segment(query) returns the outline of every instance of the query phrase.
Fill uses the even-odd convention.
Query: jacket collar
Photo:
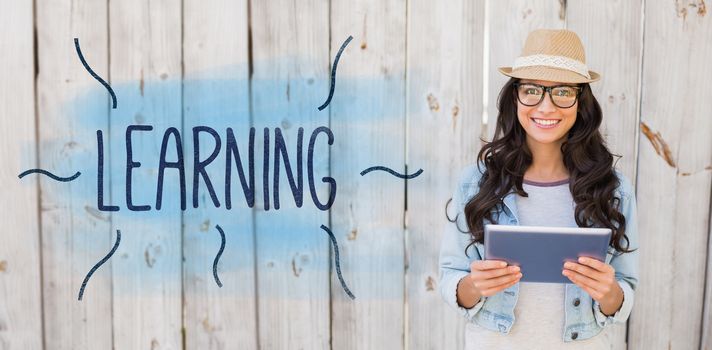
[[[516,195],[518,195],[514,192],[510,192],[504,196],[502,200],[505,206],[510,212],[510,213],[517,222],[518,223],[519,222],[516,203]]]

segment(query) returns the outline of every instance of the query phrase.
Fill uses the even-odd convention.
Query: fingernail
[[[508,264],[506,262],[502,262],[501,261],[500,266],[504,267]]]
[[[520,272],[517,276],[517,278],[521,278],[522,276],[522,275]]]
[[[586,258],[582,257],[579,257],[578,261],[582,263],[585,263],[586,262]]]

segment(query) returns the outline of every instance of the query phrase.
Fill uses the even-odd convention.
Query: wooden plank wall
[[[91,266],[98,261],[111,249],[115,236],[111,234],[111,214],[97,210],[96,193],[96,158],[97,140],[95,130],[102,130],[106,137],[109,131],[109,99],[105,93],[86,95],[97,83],[77,60],[73,39],[78,38],[86,60],[100,74],[107,75],[109,63],[108,1],[86,2],[74,5],[69,1],[39,2],[36,9],[37,47],[43,49],[37,56],[37,90],[39,167],[53,171],[62,176],[68,176],[79,170],[83,174],[73,182],[58,182],[39,176],[41,199],[42,279],[45,331],[44,336],[46,348],[69,349],[108,348],[112,346],[114,333],[112,280],[111,273],[114,260],[109,261],[102,272],[95,275],[85,289],[86,295],[82,302],[77,302],[79,285]],[[110,176],[104,187],[106,198],[110,198]],[[106,165],[111,160],[106,143]]]
[[[404,348],[405,305],[403,301],[405,286],[404,238],[405,192],[405,181],[383,172],[373,172],[361,177],[359,172],[371,166],[382,165],[405,172],[405,108],[404,104],[406,73],[406,0],[372,0],[355,2],[342,0],[331,2],[331,58],[350,34],[354,38],[345,51],[339,64],[337,91],[345,91],[346,95],[336,96],[331,105],[331,123],[335,139],[331,154],[331,174],[339,182],[336,202],[331,211],[332,228],[341,245],[342,273],[356,299],[352,300],[345,294],[335,273],[332,278],[332,347],[336,349]]]
[[[592,86],[604,113],[603,131],[611,151],[622,156],[617,165],[636,185],[640,234],[641,274],[633,314],[627,324],[614,327],[615,349],[712,349],[712,215],[712,123],[707,82],[712,80],[712,23],[704,1],[612,0],[595,2],[555,0],[434,2],[421,0],[358,1],[316,0],[303,2],[232,0],[90,1],[40,0],[33,2],[0,2],[0,73],[0,143],[4,165],[0,177],[4,184],[0,213],[0,349],[292,349],[421,349],[462,348],[465,322],[439,298],[437,260],[446,204],[461,168],[474,162],[483,137],[493,136],[497,95],[506,79],[495,68],[512,64],[530,30],[541,27],[574,29],[585,44],[589,67],[604,76]],[[225,201],[227,128],[233,130],[244,170],[249,169],[250,128],[254,126],[254,207],[248,206],[233,158],[230,209]],[[180,148],[184,156],[186,210],[182,211],[178,169],[165,169],[162,209],[155,208],[159,156],[166,129],[176,127],[182,142],[167,138],[167,161],[175,161]],[[326,133],[315,138],[313,166],[316,196],[324,204],[331,190],[323,177],[337,180],[336,200],[328,212],[314,206],[308,182],[307,154],[311,133],[321,126],[330,128],[335,142],[329,146]],[[206,160],[218,145],[210,133],[199,133],[200,150],[193,141],[196,126],[213,127],[221,141],[216,159],[205,168],[218,197],[211,198],[205,179],[198,179],[197,208],[193,207],[193,159]],[[152,206],[148,211],[127,211],[126,126],[151,125],[153,130],[132,133],[133,160],[142,162],[131,174],[133,204]],[[97,210],[97,130],[102,130],[104,146],[104,204],[120,206],[119,213]],[[299,129],[303,127],[303,205],[297,206],[286,174],[289,169],[297,179]],[[73,45],[76,37],[92,70],[112,84],[119,102],[114,110],[106,90],[83,69]],[[94,273],[80,302],[77,293],[86,274],[113,246],[119,229],[123,238],[114,256]],[[279,210],[275,206],[275,145],[278,127],[285,144],[290,170],[281,155],[279,177]],[[317,110],[328,94],[333,60],[347,37],[354,36],[340,57],[334,95],[328,108]],[[351,300],[343,290],[334,265],[334,251],[322,224],[331,229],[339,245],[341,275],[357,299]],[[37,173],[18,180],[19,172],[38,167],[66,177],[79,170],[82,176],[71,182],[57,182]],[[361,171],[377,164],[408,174],[424,169],[423,175],[407,181],[379,171],[360,176]],[[213,279],[213,260],[222,242],[217,225],[225,231],[226,245],[216,269],[223,287]]]
[[[638,199],[640,216],[640,260],[644,262],[636,311],[631,320],[629,342],[636,349],[666,348],[677,349],[701,349],[701,331],[709,337],[712,328],[709,322],[703,324],[706,267],[709,252],[710,196],[712,179],[712,106],[708,101],[712,95],[702,87],[712,78],[712,68],[709,64],[709,58],[712,53],[712,24],[702,2],[676,2],[675,6],[661,1],[647,1],[645,5],[645,16],[640,117],[641,131],[638,158]],[[707,289],[707,301],[712,290]],[[709,339],[704,349],[710,349]]]
[[[232,210],[227,212],[224,196],[219,195],[221,207],[203,206],[183,212],[183,251],[184,257],[183,274],[185,349],[232,349],[242,347],[252,349],[257,347],[257,303],[254,297],[255,284],[254,223],[252,212],[240,195],[239,182],[233,182]],[[194,148],[191,140],[191,129],[196,126],[210,126],[219,133],[224,147],[227,128],[233,128],[240,151],[247,149],[251,124],[249,109],[248,1],[213,1],[210,7],[201,1],[183,1],[183,67],[184,71],[183,108],[183,135],[185,155],[193,155]],[[216,284],[212,275],[212,260],[222,243],[216,225],[222,228],[226,236],[226,246],[217,268],[223,288]],[[216,187],[225,182],[225,173],[209,167],[213,183]],[[208,146],[201,149],[201,160],[210,154],[212,143],[206,142]],[[211,167],[222,168],[226,162],[221,154]],[[246,153],[242,151],[242,167],[248,168]],[[237,179],[237,165],[232,162],[233,179]],[[201,183],[200,191],[205,195],[205,184]],[[185,170],[192,174],[192,165]]]
[[[280,206],[277,210],[272,186],[275,170],[271,164],[264,180],[269,187],[268,193],[256,195],[255,227],[259,346],[268,349],[294,348],[315,349],[328,347],[330,342],[329,289],[329,238],[319,227],[323,224],[328,226],[328,213],[317,209],[309,200],[309,190],[305,187],[303,208],[297,208],[286,175],[286,167],[282,162],[280,173]],[[253,123],[258,131],[269,130],[269,140],[256,146],[256,159],[262,159],[263,152],[269,152],[268,161],[274,165],[275,126],[281,128],[295,177],[297,156],[298,128],[304,127],[307,143],[312,131],[319,126],[328,126],[329,117],[327,111],[317,111],[326,90],[324,77],[328,77],[329,59],[329,3],[325,1],[295,2],[273,2],[251,1],[252,56],[251,101]],[[327,158],[316,159],[315,173],[325,177],[329,170]],[[328,151],[321,149],[317,156],[328,157]],[[262,188],[263,181],[259,177],[256,182],[258,190]],[[262,202],[266,195],[268,202]]]
[[[409,4],[408,19],[408,55],[409,75],[407,81],[406,111],[408,122],[407,164],[409,174],[423,168],[423,175],[408,181],[406,234],[407,278],[406,306],[408,311],[406,338],[409,349],[458,349],[463,347],[465,320],[457,315],[449,308],[443,308],[438,286],[438,259],[440,234],[445,213],[445,201],[452,195],[453,183],[459,176],[462,165],[474,162],[480,146],[483,80],[482,73],[485,7],[483,2],[464,1],[450,2],[413,1]]]
[[[38,167],[36,135],[35,77],[36,67],[32,64],[35,53],[33,42],[33,9],[30,2],[1,2],[0,7],[0,20],[4,24],[0,34],[0,48],[5,54],[0,61],[0,114],[0,144],[4,166],[0,170],[0,181],[5,184],[0,205],[0,220],[4,226],[0,233],[0,309],[0,349],[41,349],[43,345],[42,333],[41,250],[40,226],[38,211],[38,181],[32,177],[18,183],[19,170]]]

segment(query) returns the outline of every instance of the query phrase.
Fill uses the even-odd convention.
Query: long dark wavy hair
[[[619,210],[621,199],[615,196],[615,190],[620,184],[614,172],[613,155],[608,149],[599,130],[602,119],[602,111],[588,84],[580,84],[581,90],[579,97],[576,120],[561,147],[564,165],[569,171],[569,188],[576,204],[575,211],[575,220],[579,227],[603,227],[612,229],[610,245],[621,253],[631,252],[628,239],[625,233],[626,223],[625,217]],[[493,214],[502,210],[504,197],[511,192],[528,197],[522,186],[525,171],[532,163],[532,155],[526,143],[526,132],[518,121],[516,89],[515,84],[520,79],[512,78],[504,86],[498,96],[498,114],[493,142],[482,140],[485,144],[476,157],[484,163],[485,169],[479,183],[479,192],[464,206],[464,213],[471,239],[465,251],[476,242],[484,243],[484,218],[495,225],[497,221]],[[453,219],[447,218],[452,222],[457,222],[457,217]],[[626,242],[624,248],[621,243],[622,239]]]

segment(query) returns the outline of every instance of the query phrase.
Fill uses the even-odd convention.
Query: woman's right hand
[[[458,283],[456,290],[456,297],[458,305],[468,308],[472,308],[484,297],[491,296],[515,284],[520,280],[522,275],[518,266],[507,266],[507,262],[496,260],[475,260],[470,264],[471,272],[462,278]]]
[[[520,280],[522,275],[518,266],[507,266],[506,262],[498,260],[476,260],[471,263],[471,272],[466,277],[479,295],[487,297],[491,296],[515,284]]]

